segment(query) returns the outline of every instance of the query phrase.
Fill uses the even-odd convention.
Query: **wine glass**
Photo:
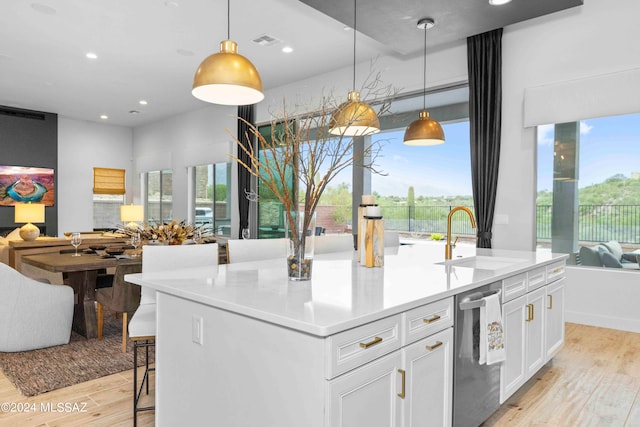
[[[71,245],[74,246],[75,250],[75,254],[71,255],[74,256],[80,256],[80,254],[78,254],[78,245],[79,247],[82,241],[80,232],[75,232],[71,234]]]
[[[249,239],[250,237],[250,232],[249,228],[245,228],[243,229],[242,230],[242,239]]]
[[[132,235],[131,236],[131,244],[134,248],[134,250],[132,254],[132,257],[137,257],[138,255],[137,248],[140,244],[141,239],[140,234],[141,233],[136,233]]]

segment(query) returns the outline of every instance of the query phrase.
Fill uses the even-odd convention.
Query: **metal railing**
[[[640,205],[578,205],[579,240],[590,242],[605,242],[611,240],[616,240],[621,243],[640,244]],[[381,208],[385,223],[385,229],[420,234],[446,234],[448,212],[456,206],[450,205],[439,206],[382,206]],[[537,230],[537,241],[552,240],[552,205],[538,205],[536,222]],[[466,214],[457,212],[452,219],[452,234],[458,235],[475,236],[476,232],[472,229],[471,224]],[[473,206],[467,206],[470,210],[474,211]]]
[[[640,205],[578,205],[578,241],[605,242],[611,240],[616,240],[621,243],[640,244]],[[551,240],[552,234],[552,205],[537,205],[537,240]]]
[[[414,233],[435,233],[446,234],[447,228],[447,218],[450,211],[457,206],[449,205],[441,206],[382,206],[381,208],[384,219],[386,229]],[[452,218],[452,234],[473,236],[476,234],[467,215],[463,212],[458,212]],[[473,206],[465,206],[473,212],[474,210]]]

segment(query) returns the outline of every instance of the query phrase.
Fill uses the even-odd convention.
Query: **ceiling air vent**
[[[252,40],[253,42],[262,46],[271,46],[277,44],[281,42],[281,40],[266,34],[264,34]]]

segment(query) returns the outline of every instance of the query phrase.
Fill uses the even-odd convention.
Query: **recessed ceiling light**
[[[140,111],[136,110],[131,110],[127,113],[134,115],[140,114]]]
[[[108,118],[108,116],[103,114],[103,115],[100,116],[100,119],[105,120],[109,119]]]
[[[85,57],[89,59],[96,59],[99,57],[93,52],[89,52],[85,54]]]
[[[146,105],[149,103],[145,100],[140,100],[139,103],[141,105]]]
[[[511,0],[489,0],[489,4],[491,5],[498,6],[506,4],[511,2]]]
[[[293,48],[289,46],[286,46],[282,48],[282,52],[286,53],[290,53],[293,52]]]

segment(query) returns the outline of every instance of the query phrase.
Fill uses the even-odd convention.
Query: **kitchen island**
[[[384,268],[366,268],[354,261],[353,254],[332,254],[315,257],[312,280],[308,282],[287,281],[285,259],[227,265],[159,274],[139,274],[127,276],[127,280],[157,290],[156,405],[156,425],[293,426],[372,426],[419,425],[419,417],[432,416],[429,426],[451,424],[453,341],[453,296],[481,286],[527,275],[531,271],[556,271],[564,266],[566,256],[544,252],[523,252],[475,249],[465,257],[446,262],[423,245],[403,245],[392,255],[387,248]],[[512,280],[506,282],[505,294],[514,288]]]

